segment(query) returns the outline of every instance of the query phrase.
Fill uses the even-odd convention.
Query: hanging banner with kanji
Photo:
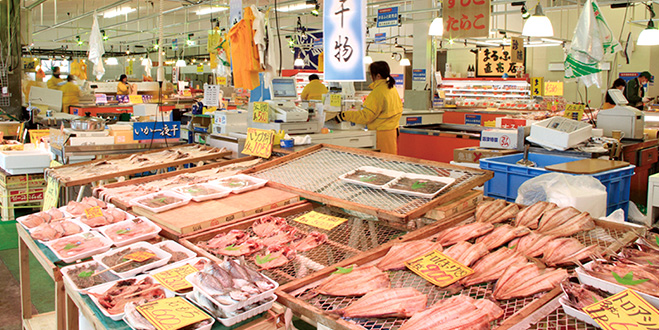
[[[520,37],[511,37],[510,54],[512,63],[524,63],[525,61],[525,54],[524,39]]]
[[[489,37],[490,15],[490,0],[443,0],[443,9],[444,37],[453,39],[458,38]]]
[[[517,68],[516,64],[512,62],[510,52],[508,48],[496,47],[498,48],[480,48],[478,52],[476,66],[477,72],[477,76],[490,77],[500,77],[505,74],[512,76],[517,73]]]
[[[324,70],[326,81],[366,81],[364,60],[365,54],[366,16],[366,0],[326,0],[324,4],[323,20]]]

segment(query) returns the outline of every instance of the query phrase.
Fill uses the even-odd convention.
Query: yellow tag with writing
[[[143,316],[158,330],[175,330],[212,318],[200,309],[181,297],[172,297],[148,302],[137,307],[137,311]]]
[[[247,133],[247,138],[242,153],[267,159],[271,156],[273,145],[274,135],[274,131],[270,130],[266,130],[253,128],[248,128]]]
[[[127,66],[126,67],[125,74],[129,76],[133,75],[133,62],[129,62]]]
[[[535,77],[531,78],[531,95],[536,96],[540,96],[544,95],[544,78],[542,77]]]
[[[441,287],[445,287],[475,272],[473,270],[440,252],[436,250],[434,250],[424,255],[405,262],[405,265],[412,271],[432,283]]]
[[[330,106],[340,107],[342,104],[342,95],[340,94],[331,94],[330,97]]]
[[[52,208],[57,208],[58,204],[59,192],[59,185],[56,179],[48,175],[47,180],[47,187],[44,196],[43,206],[42,211],[50,210]]]
[[[219,85],[226,86],[227,84],[227,77],[217,77],[216,80],[216,84]]]
[[[347,219],[328,215],[312,211],[293,220],[294,221],[318,228],[326,230],[331,230],[337,226],[347,221]]]
[[[567,104],[565,110],[564,117],[575,120],[580,121],[583,117],[585,106],[584,104]]]
[[[217,107],[204,107],[202,113],[203,114],[213,114],[217,109]]]
[[[55,160],[51,160],[49,167],[58,167],[63,166],[63,164]]]
[[[496,121],[494,120],[490,121],[485,121],[483,126],[486,127],[496,127]]]
[[[269,121],[269,105],[265,102],[254,102],[253,107],[253,116],[252,121],[258,123],[268,123]]]
[[[90,219],[98,217],[102,217],[103,215],[102,211],[100,206],[96,206],[89,208],[85,209],[85,214],[88,219]]]
[[[197,64],[197,73],[203,73],[204,71],[204,66],[203,64],[199,64],[198,66]]]
[[[142,262],[152,258],[156,256],[154,253],[145,251],[137,251],[124,256],[123,259],[133,260],[134,261],[138,262]]]
[[[142,104],[143,102],[142,96],[140,95],[129,95],[129,99],[130,103],[135,104]]]
[[[558,81],[556,82],[545,82],[544,92],[544,96],[563,96],[563,86],[564,88],[563,82]]]
[[[50,129],[30,129],[28,131],[30,139],[31,142],[36,145],[40,140],[40,139],[44,137],[48,137],[50,134]]]
[[[172,291],[177,292],[192,288],[192,286],[185,278],[187,275],[198,272],[199,270],[189,264],[185,264],[184,266],[179,267],[154,274],[153,277],[166,288]]]
[[[610,330],[621,329],[654,329],[659,328],[659,311],[631,289],[626,290],[583,308],[586,313],[604,329]]]

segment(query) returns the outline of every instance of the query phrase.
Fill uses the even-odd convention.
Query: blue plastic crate
[[[480,168],[494,172],[494,177],[484,184],[484,195],[515,202],[518,188],[526,181],[537,176],[551,172],[543,168],[546,166],[564,163],[583,159],[579,158],[530,153],[528,159],[536,163],[536,167],[527,167],[515,164],[523,158],[523,154],[518,154],[484,159],[480,159]],[[628,211],[631,177],[634,173],[634,165],[598,173],[591,175],[602,183],[607,188],[607,215],[619,208],[623,209],[626,216]]]

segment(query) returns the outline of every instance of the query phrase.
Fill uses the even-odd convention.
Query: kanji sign
[[[143,251],[137,251],[124,256],[123,259],[130,260],[137,262],[142,262],[150,259],[156,256],[154,253]]]
[[[563,96],[563,82],[559,81],[557,82],[545,82],[544,92],[544,96]]]
[[[144,316],[157,330],[172,330],[179,329],[192,324],[212,318],[188,301],[181,297],[168,298],[161,299],[145,303],[137,307],[137,311]]]
[[[268,123],[269,121],[269,107],[268,103],[264,102],[254,102],[253,107],[253,116],[252,121],[258,123]]]
[[[485,37],[489,37],[490,17],[490,0],[443,0],[443,10],[444,36],[450,38]]]
[[[476,68],[477,66],[477,76],[500,77],[505,74],[509,76],[515,75],[517,72],[517,65],[511,61],[510,51],[506,48],[480,48],[478,52]]]
[[[524,63],[525,61],[525,56],[524,39],[519,37],[511,37],[510,54],[512,63]]]
[[[84,210],[87,219],[91,219],[104,216],[100,206],[93,206],[95,207],[88,208]]]
[[[133,123],[133,139],[136,140],[160,139],[167,138],[173,138],[178,139],[180,136],[180,129],[181,125],[179,121],[169,121],[167,122],[137,122]]]
[[[630,329],[659,329],[659,311],[630,288],[617,294],[601,300],[582,309],[605,330]]]
[[[432,283],[441,287],[445,287],[469,275],[473,274],[473,270],[451,258],[436,250],[434,250],[424,255],[405,262],[405,265],[412,271]]]
[[[574,120],[580,121],[583,117],[585,106],[584,104],[567,104],[566,107],[564,114],[564,117]]]
[[[175,292],[183,291],[184,290],[189,289],[193,286],[184,278],[188,275],[200,271],[194,267],[189,264],[185,264],[185,265],[175,268],[167,270],[154,274],[153,277],[160,283],[168,289]]]
[[[328,215],[312,211],[294,219],[294,221],[312,226],[318,228],[326,230],[331,230],[337,226],[347,221],[347,219]]]
[[[387,34],[383,32],[381,33],[376,33],[374,37],[374,40],[376,44],[383,43],[385,42],[387,37],[386,35]]]
[[[544,78],[542,77],[535,77],[531,78],[531,95],[536,96],[543,96],[544,94]]]
[[[326,81],[366,81],[364,60],[365,54],[366,16],[366,0],[327,0],[324,4],[323,20],[324,24],[324,69]]]
[[[273,145],[274,135],[274,130],[265,130],[253,128],[248,128],[247,133],[247,138],[242,153],[263,158],[269,158],[271,154]]]
[[[387,8],[383,8],[378,10],[377,19],[377,28],[387,27],[398,26],[399,22],[398,7],[391,7]]]

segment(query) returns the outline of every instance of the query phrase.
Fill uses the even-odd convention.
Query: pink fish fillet
[[[368,293],[347,307],[336,311],[341,315],[348,318],[386,318],[390,317],[405,318],[412,316],[415,313],[425,309],[427,302],[427,296],[415,289],[409,288],[385,288],[376,290]]]
[[[331,296],[360,296],[378,289],[390,287],[390,281],[387,274],[374,266],[369,266],[361,267],[353,266],[352,271],[346,274],[342,274],[338,273],[332,274],[322,281],[316,289],[318,293]]]
[[[398,270],[405,269],[405,262],[414,258],[435,250],[442,251],[442,247],[441,244],[432,242],[428,240],[415,240],[407,242],[394,244],[389,250],[387,254],[380,260],[376,266],[383,270]]]

